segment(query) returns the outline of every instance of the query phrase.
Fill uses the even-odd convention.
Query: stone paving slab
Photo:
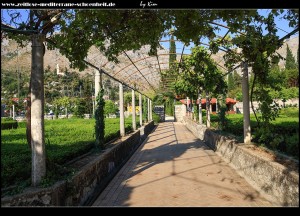
[[[255,206],[272,206],[274,205],[265,199],[254,189],[232,168],[202,142],[197,139],[183,124],[176,122],[163,122],[158,125],[154,132],[152,132],[100,195],[92,206],[131,206],[135,207],[154,206],[182,206],[186,207],[193,206]]]

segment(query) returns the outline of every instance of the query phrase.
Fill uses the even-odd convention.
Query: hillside
[[[16,71],[18,66],[22,72],[27,72],[29,73],[31,65],[31,44],[28,44],[25,48],[20,48],[15,41],[11,40],[4,39],[1,43],[1,70],[11,70]],[[61,72],[65,68],[69,69],[69,62],[67,58],[61,55],[57,49],[53,50],[47,50],[45,55],[44,62],[44,66],[47,68],[48,64],[53,71],[56,67],[56,64],[59,64]],[[277,52],[286,58],[286,46],[289,46],[295,58],[296,58],[299,44],[299,36],[295,36],[287,40],[286,40],[282,47]],[[215,60],[218,63],[222,66],[224,65],[224,61],[222,57],[225,53],[221,51],[212,56]],[[93,73],[93,69],[89,68],[84,71],[80,72],[81,75],[88,73]],[[284,61],[281,60],[279,65],[282,69],[284,66]],[[70,69],[73,71],[79,72],[79,71],[75,69]],[[97,56],[97,53],[91,55]],[[93,50],[96,52],[96,49],[91,49]],[[19,55],[16,54],[19,53]]]
[[[297,58],[297,52],[299,45],[299,36],[297,35],[298,36],[294,36],[289,39],[285,40],[285,41],[282,47],[277,50],[277,51],[281,56],[285,58],[286,56],[287,45],[288,45],[292,52],[294,57]],[[224,64],[223,55],[226,54],[222,51],[219,51],[217,54],[213,55],[212,56],[212,57],[219,65],[224,66]],[[279,65],[280,68],[284,68],[285,62],[284,60],[280,60]],[[236,70],[239,72],[240,72],[240,70]]]

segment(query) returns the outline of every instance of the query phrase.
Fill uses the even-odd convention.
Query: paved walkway
[[[175,122],[165,122],[159,124],[157,128],[150,134],[146,140],[139,148],[100,195],[92,206],[271,206],[272,204],[267,201],[241,177],[226,163],[203,143],[196,138],[183,124]]]

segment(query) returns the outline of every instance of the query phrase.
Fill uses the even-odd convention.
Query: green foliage
[[[289,88],[290,87],[299,87],[299,70],[298,68],[294,68],[292,69],[286,69],[281,72],[284,74],[285,74],[285,87]]]
[[[18,127],[18,122],[15,120],[1,120],[1,130],[13,129]]]
[[[65,163],[89,151],[95,147],[95,136],[94,132],[95,126],[95,119],[73,119],[45,120],[45,134],[46,152],[48,171],[47,177],[44,181],[44,185],[51,184],[57,177],[66,175],[70,172],[63,167]],[[31,169],[31,152],[27,144],[25,127],[1,131],[1,186],[2,188],[17,184],[18,185],[22,185],[28,179],[30,183]],[[105,119],[105,129],[104,144],[120,136],[119,125],[120,120],[118,118],[114,119]],[[128,132],[132,130],[132,118],[125,118],[125,131]]]
[[[291,107],[287,108],[282,108],[279,113],[280,117],[298,117],[299,119],[299,108],[294,107]]]
[[[110,114],[115,114],[118,110],[118,108],[114,102],[110,100],[106,100],[105,103],[104,112],[105,116],[108,116]]]
[[[96,147],[100,147],[100,149],[103,149],[104,147],[105,142],[104,141],[104,132],[105,128],[104,117],[104,112],[105,102],[103,98],[104,93],[104,89],[100,89],[100,90],[97,96],[96,100],[95,119],[96,120],[95,127],[96,143],[95,141]]]
[[[226,104],[226,100],[225,97],[220,97],[222,98],[218,98],[217,103],[218,101],[218,113],[217,113],[219,121],[218,124],[218,128],[222,130],[226,127],[228,121],[227,120],[226,116],[225,116],[227,108]]]
[[[231,72],[228,76],[228,82],[227,80],[228,85],[227,83],[228,87],[228,91],[231,91],[235,89],[236,87],[236,85],[232,74]]]
[[[124,95],[124,104],[132,104],[132,92],[131,91],[129,92],[125,92]],[[135,104],[138,104],[139,103],[139,99],[137,94],[135,94]]]
[[[152,118],[155,124],[158,124],[160,121],[160,116],[157,114],[153,112],[152,113]]]
[[[169,68],[172,70],[174,66],[174,64],[173,64],[176,60],[176,46],[175,42],[174,35],[171,35],[170,44],[169,52],[173,54],[170,54],[169,57]]]
[[[289,70],[292,69],[297,69],[297,65],[294,57],[288,45],[287,46],[287,52],[286,56],[285,69]]]
[[[276,120],[271,122],[269,127],[258,127],[257,123],[253,115],[250,116],[250,122],[251,128],[253,132],[253,139],[252,141],[258,145],[263,145],[270,149],[279,151],[295,157],[299,159],[299,136],[299,109],[292,107],[280,110],[280,116]],[[223,131],[233,134],[236,136],[241,137],[243,134],[243,114],[230,114],[226,116],[226,120],[225,127],[222,128]],[[220,118],[216,115],[211,115],[211,122],[212,126],[216,128],[220,128]],[[204,121],[206,121],[206,117],[203,117]]]
[[[145,96],[142,103],[143,105],[143,110],[142,108],[143,112],[143,118],[144,122],[148,122],[148,113],[147,115],[148,111],[148,104],[147,99]]]
[[[226,92],[227,88],[227,84],[225,83],[224,78],[222,74],[218,69],[215,62],[211,59],[209,54],[207,50],[203,47],[194,47],[190,56],[184,58],[182,64],[178,67],[180,67],[182,71],[179,75],[175,83],[175,89],[177,94],[185,94],[191,98],[197,98],[199,92],[201,92],[201,88],[204,90],[214,94],[218,94]]]
[[[76,117],[83,118],[85,113],[85,109],[86,101],[84,98],[77,98],[75,102],[75,105],[74,114]]]

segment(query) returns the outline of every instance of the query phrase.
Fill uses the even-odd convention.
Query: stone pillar
[[[124,115],[124,102],[123,87],[122,83],[119,83],[119,102],[120,118],[120,134],[121,136],[125,136],[125,132]]]
[[[142,96],[139,92],[139,108],[140,122],[140,126],[144,125],[143,124],[143,119],[142,121],[143,116],[142,109]]]
[[[12,112],[13,115],[12,116],[13,120],[15,120],[15,105],[12,105],[13,110],[12,108],[13,111]]]
[[[132,90],[132,125],[134,132],[136,129],[136,114],[135,99],[135,92],[136,91]]]
[[[57,75],[60,75],[59,67],[59,63],[58,65],[57,63],[56,68]]]
[[[151,99],[147,98],[147,122],[151,121],[150,120],[150,100]]]
[[[100,90],[100,74],[99,70],[95,69],[95,102],[96,100],[96,99]]]
[[[32,186],[38,186],[46,173],[46,160],[45,153],[44,130],[44,67],[44,58],[45,47],[43,43],[45,40],[45,35],[41,34],[33,34],[32,37],[32,48],[31,81],[31,131],[32,165],[32,172],[31,170],[32,178]]]
[[[250,144],[251,142],[251,136],[250,117],[249,96],[249,91],[248,72],[248,64],[245,62],[242,63],[243,70],[242,83],[242,87],[243,105],[243,117],[244,135],[244,143],[246,144]]]
[[[148,99],[150,100],[150,110],[149,108],[150,114],[150,121],[152,121],[153,120],[152,115],[152,100]]]
[[[200,125],[203,124],[202,117],[202,102],[201,95],[200,93],[198,99],[199,97],[199,123]]]
[[[187,111],[186,115],[189,116],[189,97],[187,97],[186,100],[186,109]]]
[[[206,92],[206,112],[207,124],[207,128],[210,128],[210,109],[211,111],[210,107],[209,94],[207,90]]]

